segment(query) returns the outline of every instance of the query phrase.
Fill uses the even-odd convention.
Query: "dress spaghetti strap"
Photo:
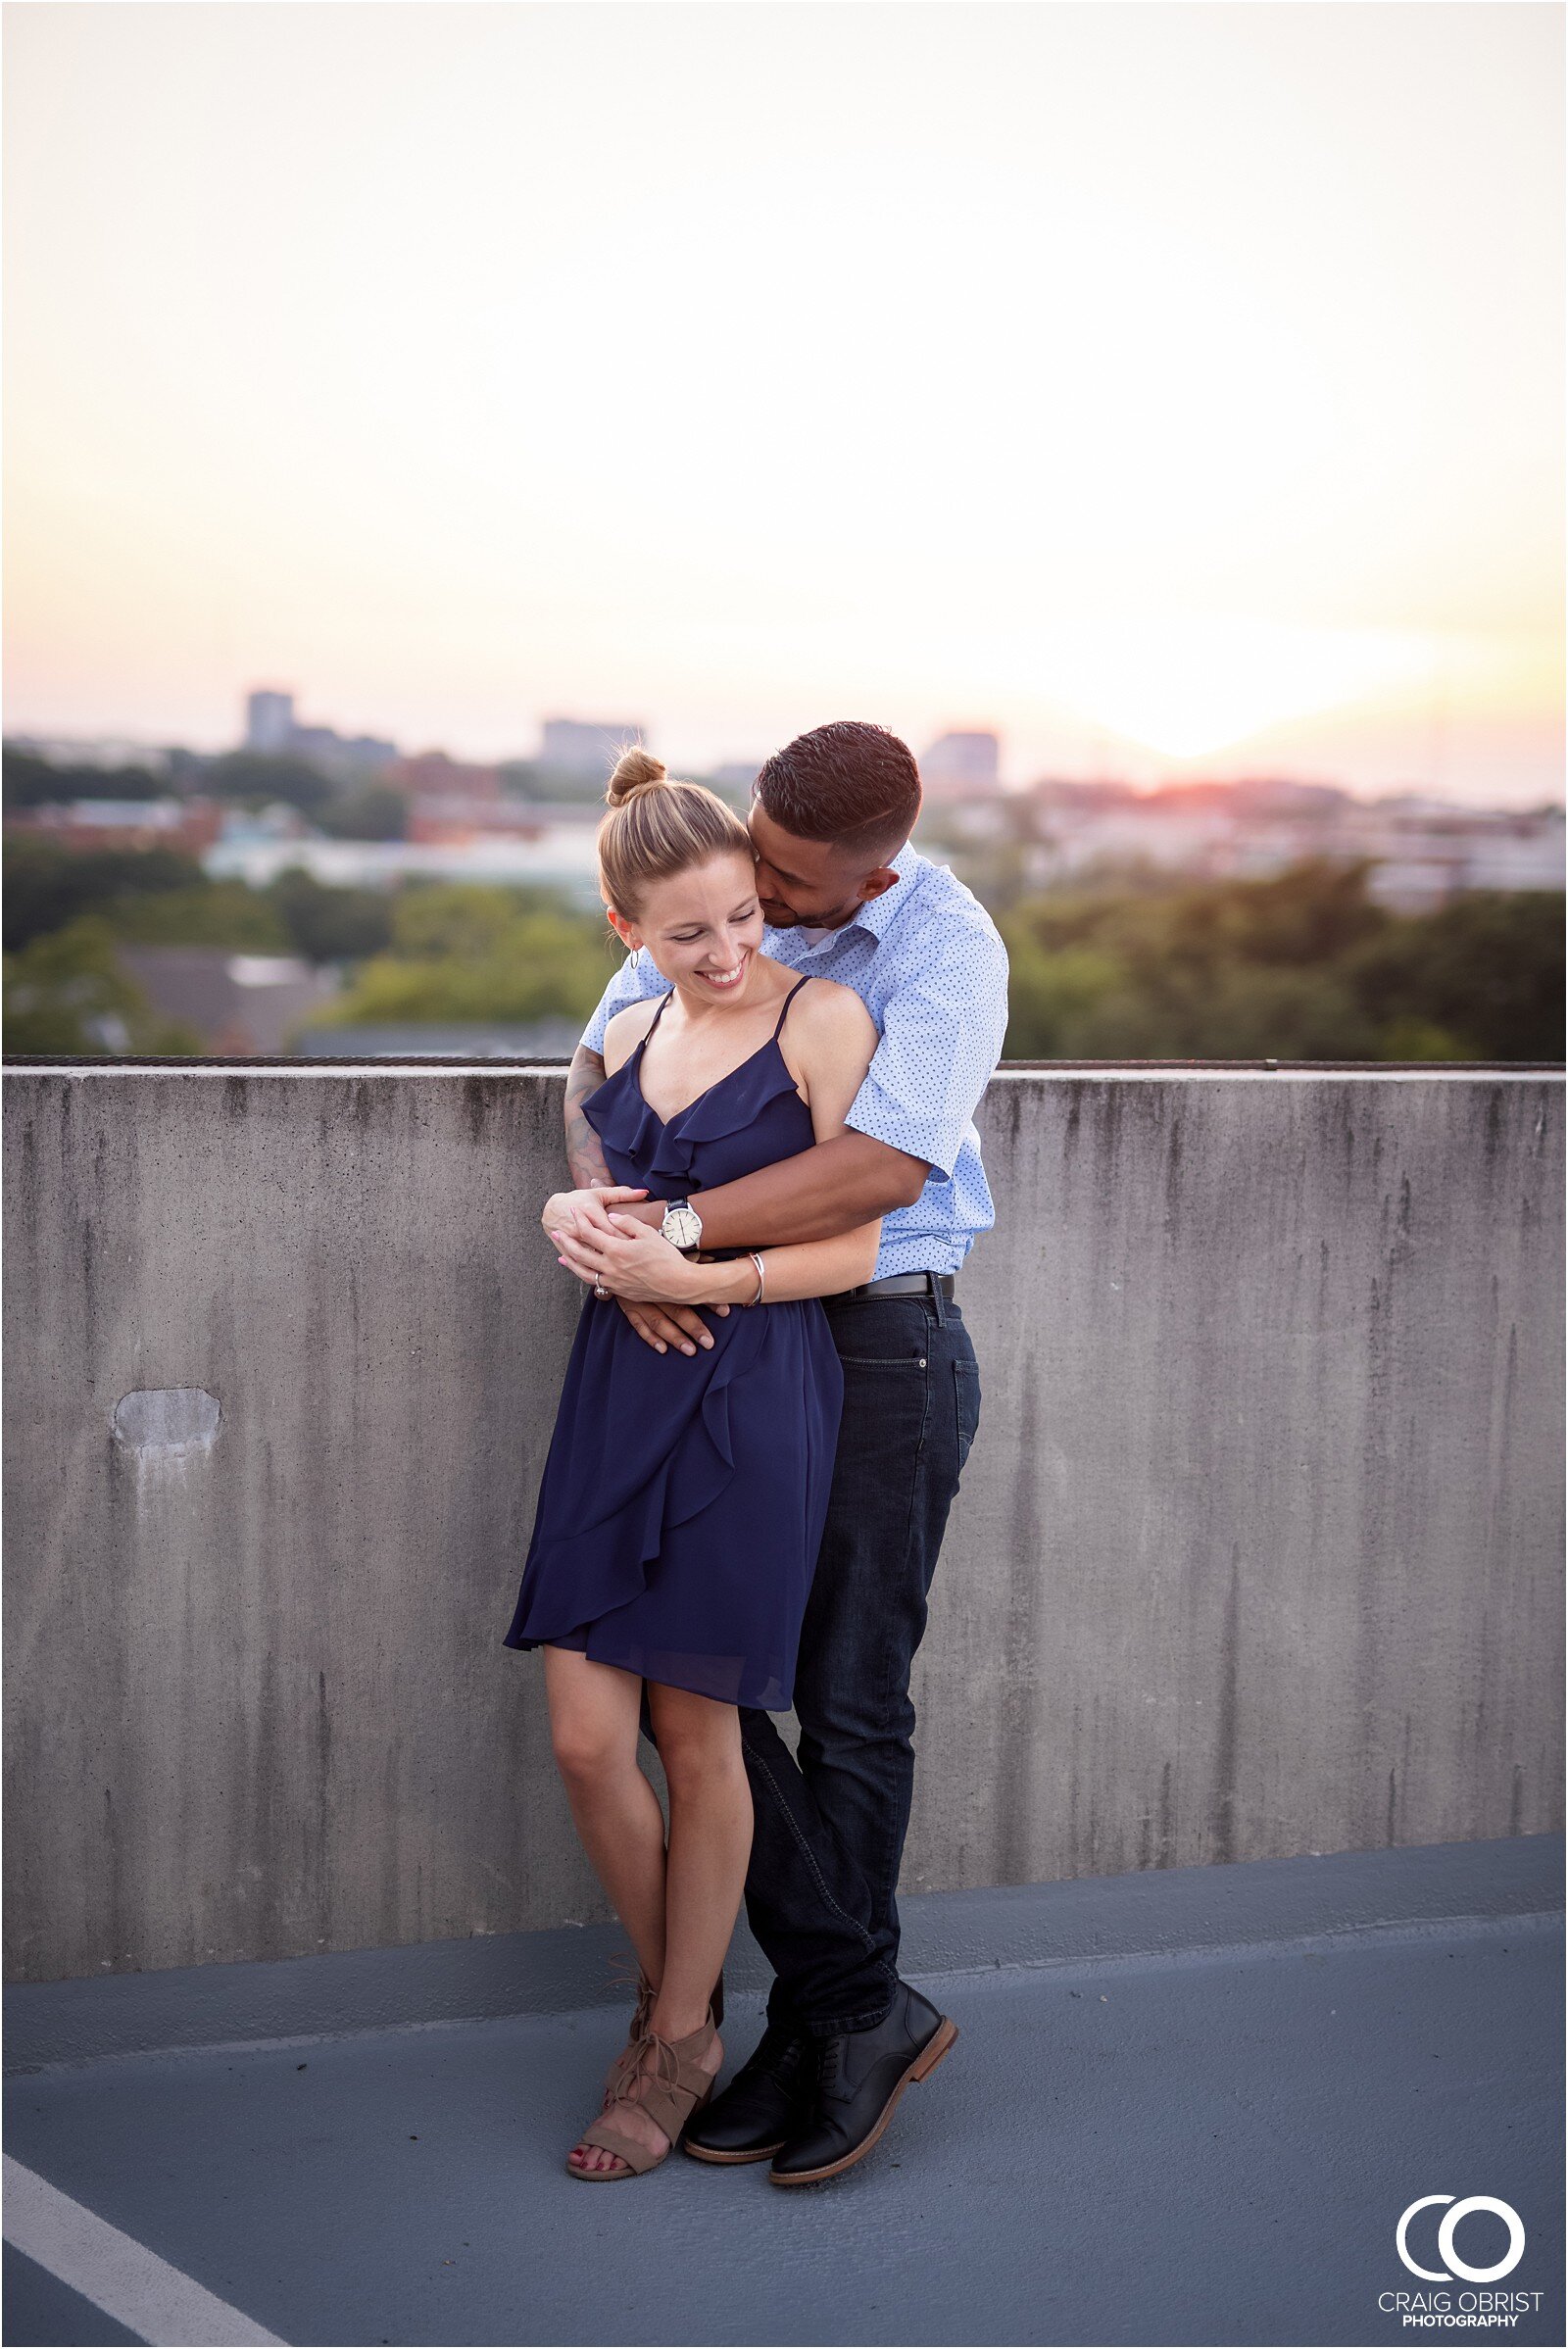
[[[672,986],[661,999],[653,1018],[646,1029],[640,1042],[644,1045],[654,1031],[675,990]]]
[[[795,997],[814,974],[807,973],[797,981],[784,1000],[771,1040],[776,1042],[781,1032],[788,1009]],[[663,1011],[676,990],[671,987],[661,999],[653,1018],[640,1041],[644,1046],[657,1027]]]
[[[785,998],[773,1034],[773,1041],[777,1040],[782,1028],[789,1007],[795,997],[814,974],[807,972]]]

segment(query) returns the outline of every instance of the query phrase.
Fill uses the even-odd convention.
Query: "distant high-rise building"
[[[245,747],[252,752],[270,754],[287,753],[293,746],[295,728],[294,694],[274,689],[258,689],[247,696]]]
[[[390,740],[367,736],[349,737],[328,726],[301,724],[295,715],[295,695],[276,689],[256,689],[247,696],[245,749],[256,754],[293,756],[307,759],[339,782],[353,784],[374,775],[397,758],[397,745]]]
[[[349,738],[330,727],[305,727],[295,724],[290,740],[289,749],[337,780],[350,783],[378,776],[397,759],[397,745],[390,740],[366,736]]]
[[[550,718],[543,721],[540,764],[566,773],[607,778],[622,750],[644,744],[644,730],[640,724],[579,721],[567,718]]]
[[[931,745],[918,761],[923,786],[937,797],[960,796],[971,790],[995,790],[999,783],[999,739],[994,732],[977,730],[948,732]]]

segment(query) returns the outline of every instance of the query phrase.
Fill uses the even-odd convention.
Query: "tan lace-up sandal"
[[[577,2145],[603,2147],[626,2165],[624,2169],[584,2169],[567,2158],[564,2165],[571,2176],[594,2182],[619,2179],[645,2173],[660,2165],[673,2149],[688,2120],[712,2096],[717,2075],[702,2070],[698,2060],[711,2044],[716,2027],[711,2009],[706,2022],[690,2034],[667,2041],[649,2027],[612,2066],[612,2081],[618,2081],[597,2119],[582,2132]],[[617,2120],[617,2107],[635,2104],[668,2140],[659,2151],[631,2132]],[[643,2072],[644,2057],[651,2048],[655,2056],[652,2072]]]
[[[628,1951],[612,1952],[610,1962],[612,1982],[629,1983],[635,1974],[638,1994],[625,2045],[612,2061],[606,2079],[606,2104],[619,2093],[628,2073],[628,2058],[633,2071],[641,2058],[641,2044],[648,2030],[657,1992],[635,1955]],[[724,1979],[721,1967],[712,1995],[710,2008],[714,2027],[722,2026],[724,2012]]]
[[[635,1978],[637,1996],[633,2017],[628,2030],[627,2048],[646,2031],[657,1993],[638,1958],[631,1951],[613,1951],[610,1957],[610,1978],[616,1986],[629,1983]]]
[[[646,2031],[658,1991],[649,1981],[640,1962],[631,1951],[617,1951],[611,1954],[611,1980],[616,1983],[629,1983],[635,1976],[637,1995],[633,2018],[628,2030],[628,2047]],[[715,1983],[710,2003],[713,2023],[721,2027],[724,2017],[724,1976],[721,1968]]]

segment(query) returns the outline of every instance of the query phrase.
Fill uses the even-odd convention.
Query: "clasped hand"
[[[557,1248],[558,1259],[586,1283],[608,1290],[643,1340],[662,1353],[671,1346],[691,1356],[699,1346],[710,1348],[713,1339],[691,1297],[703,1279],[696,1266],[649,1224],[616,1208],[647,1198],[646,1188],[608,1185],[555,1195],[546,1203],[540,1223]],[[718,1304],[706,1309],[727,1316],[728,1305]]]

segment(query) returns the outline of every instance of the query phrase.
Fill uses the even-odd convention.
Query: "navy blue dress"
[[[707,1316],[713,1347],[660,1355],[636,1335],[618,1304],[585,1292],[545,1467],[516,1609],[503,1643],[521,1650],[548,1643],[722,1702],[770,1710],[790,1708],[801,1624],[824,1525],[843,1395],[843,1368],[819,1299],[786,1300]],[[778,1047],[785,1014],[805,979],[789,992],[771,1039],[665,1123],[642,1097],[639,1073],[646,1038],[583,1106],[614,1181],[668,1198],[695,1194],[813,1147],[812,1119]]]

